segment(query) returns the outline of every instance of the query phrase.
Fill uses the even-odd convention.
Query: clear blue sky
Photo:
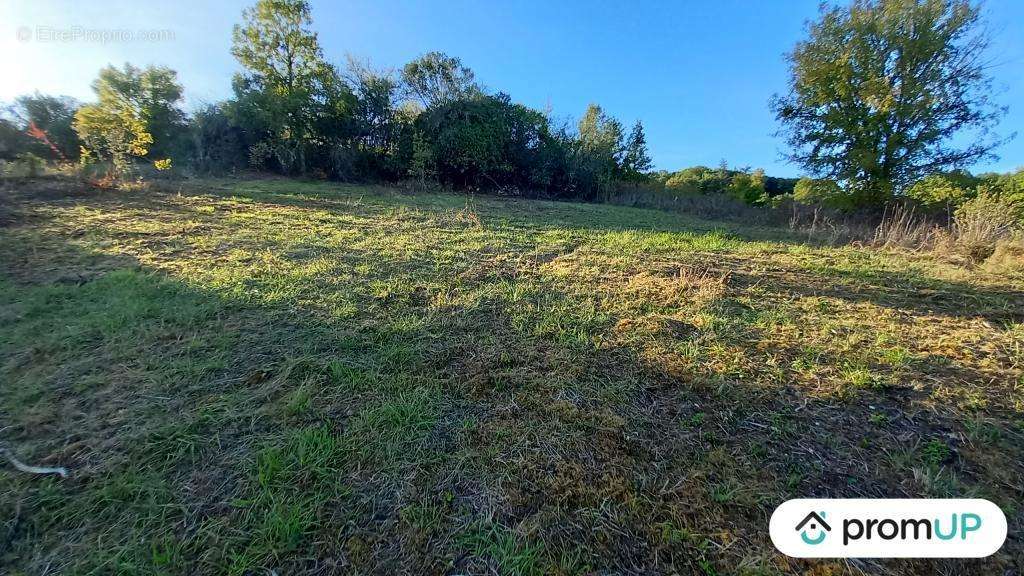
[[[550,111],[556,118],[577,117],[594,101],[628,125],[640,118],[657,168],[672,170],[696,164],[715,165],[724,158],[733,166],[763,167],[773,175],[798,175],[799,169],[779,159],[782,143],[771,135],[777,128],[767,104],[771,94],[785,90],[787,70],[783,55],[803,34],[805,21],[817,13],[818,0],[672,2],[515,2],[347,0],[333,2],[313,0],[313,18],[327,58],[341,64],[347,52],[383,68],[396,68],[425,51],[440,50],[463,59],[489,89],[508,92],[515,101]],[[99,68],[107,63],[164,64],[178,70],[189,104],[229,97],[231,77],[238,67],[229,53],[231,28],[248,2],[118,0],[102,2],[0,0],[0,101],[34,90],[91,99],[89,85]],[[997,98],[1011,108],[1000,129],[1005,135],[1019,130],[1023,135],[998,150],[1001,160],[974,169],[1008,170],[1024,165],[1024,1],[991,0],[984,6],[994,35],[992,75],[1003,90]],[[169,40],[148,41],[19,41],[20,27],[64,29],[169,29],[175,37]]]

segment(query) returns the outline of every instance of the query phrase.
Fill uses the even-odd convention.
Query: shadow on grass
[[[367,194],[358,194],[358,203],[348,196],[367,189],[360,187],[317,183],[314,194],[295,194],[288,192],[294,183],[275,181],[270,190],[239,184],[218,186],[219,190],[269,203],[303,208],[334,209],[366,217],[375,217],[399,207],[421,209],[430,212],[479,207],[483,220],[500,219],[503,227],[523,236],[554,230],[622,232],[637,231],[720,235],[706,243],[711,252],[728,252],[733,240],[775,243],[779,245],[821,247],[825,245],[799,239],[784,230],[726,224],[657,211],[578,203],[512,199],[478,198],[474,200],[455,194],[432,194],[425,197],[383,188],[371,188],[374,198]],[[862,266],[850,267],[837,266],[806,269],[777,265],[749,274],[740,273],[737,279],[748,284],[769,280],[791,294],[832,296],[852,301],[869,302],[889,308],[949,316],[978,317],[998,323],[1024,321],[1024,291],[1003,289],[979,288],[968,283],[933,278],[912,269],[893,271],[877,268],[877,262],[865,262]],[[713,257],[723,269],[742,270],[746,265],[737,258],[719,254]],[[516,216],[504,216],[505,210]]]
[[[39,244],[4,253],[0,307],[3,438],[28,459],[67,465],[73,474],[67,482],[9,474],[0,475],[0,491],[15,497],[3,504],[9,536],[0,565],[31,572],[48,564],[67,571],[251,573],[267,567],[284,573],[368,571],[418,573],[552,573],[729,570],[740,564],[797,572],[811,565],[775,557],[762,524],[776,503],[792,495],[899,496],[919,494],[906,480],[918,469],[932,475],[933,490],[990,489],[1001,504],[1011,500],[1014,450],[998,443],[989,453],[1010,478],[974,478],[990,473],[922,447],[932,438],[955,430],[940,417],[901,417],[897,398],[873,397],[845,404],[814,397],[796,387],[755,385],[716,370],[678,371],[622,342],[596,346],[615,319],[579,307],[575,295],[550,286],[517,302],[493,294],[474,303],[433,305],[419,282],[436,271],[419,259],[410,270],[384,261],[385,275],[409,280],[383,295],[352,291],[354,314],[335,318],[307,300],[275,303],[189,283],[127,257],[100,255],[72,237],[16,236]],[[898,562],[883,565],[893,572],[1002,571],[1021,547],[1010,541],[1004,554],[982,562]],[[176,214],[172,200],[105,196],[81,200],[95,209],[127,207],[144,219]],[[878,411],[892,416],[873,433],[864,432],[865,422]],[[354,208],[341,204],[372,218],[395,207]]]
[[[480,213],[485,222],[498,221],[505,227],[524,232],[564,231],[594,231],[617,232],[639,231],[659,233],[694,233],[723,232],[743,241],[770,241],[782,244],[823,247],[828,245],[773,226],[742,225],[731,222],[711,221],[688,215],[652,209],[565,200],[550,200],[445,192],[420,193],[383,186],[370,186],[274,179],[267,181],[215,180],[203,183],[195,188],[217,196],[234,196],[259,200],[263,203],[302,208],[339,209],[367,216],[375,216],[399,207],[430,212],[466,209]]]
[[[979,318],[998,324],[1024,322],[1024,291],[1004,288],[979,287],[970,283],[934,278],[911,269],[897,270],[871,269],[868,263],[853,268],[826,266],[805,267],[782,265],[753,269],[735,256],[721,256],[708,263],[712,268],[730,271],[732,280],[739,287],[771,285],[776,293],[798,296],[824,296],[856,303],[861,302],[910,313],[959,318]]]

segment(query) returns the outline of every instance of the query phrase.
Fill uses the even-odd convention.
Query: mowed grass
[[[656,211],[279,180],[208,180],[129,192],[95,191],[61,179],[9,184],[1,197],[8,214],[0,228],[0,441],[28,464],[66,466],[69,478],[35,476],[0,467],[0,572],[14,574],[798,574],[1015,573],[1024,557],[1024,278],[962,268],[920,255],[809,245],[781,230],[737,227]],[[775,553],[766,532],[773,507],[792,497],[986,497],[1001,506],[1010,522],[1010,538],[997,556],[977,561],[796,561]]]

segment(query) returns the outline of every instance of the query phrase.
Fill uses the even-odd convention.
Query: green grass
[[[455,573],[474,574],[704,573],[709,574],[856,573],[850,564],[798,562],[776,554],[767,537],[766,521],[776,504],[793,497],[987,497],[1004,508],[1014,535],[1024,524],[1019,496],[1024,470],[1024,278],[953,266],[932,256],[809,244],[783,230],[709,222],[659,211],[272,179],[201,181],[129,192],[95,191],[63,179],[18,183],[0,192],[15,218],[0,230],[0,441],[27,463],[67,466],[70,478],[40,477],[0,467],[0,573],[149,574]],[[868,573],[1006,573],[1024,553],[1015,537],[987,561],[875,562]]]

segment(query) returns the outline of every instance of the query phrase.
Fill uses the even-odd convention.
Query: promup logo
[[[769,527],[771,539],[779,550],[788,556],[812,558],[863,557],[956,557],[960,558],[985,557],[997,551],[1006,539],[1007,525],[1003,512],[990,501],[978,499],[857,499],[815,500],[788,500],[773,512]]]
[[[804,542],[810,545],[817,545],[823,542],[827,534],[831,531],[831,526],[823,519],[827,512],[821,512],[820,515],[816,512],[811,512],[796,526],[796,530],[800,532],[801,538]],[[817,532],[817,536],[812,537],[808,535],[808,532],[814,533]]]

